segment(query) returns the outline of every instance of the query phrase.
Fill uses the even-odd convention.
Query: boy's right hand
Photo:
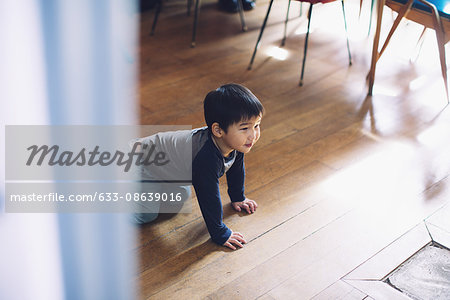
[[[246,241],[241,233],[237,232],[232,232],[232,233],[228,239],[223,245],[233,250],[237,250],[236,246],[240,248],[242,248]]]

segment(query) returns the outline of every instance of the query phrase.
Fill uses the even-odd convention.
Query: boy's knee
[[[139,224],[139,225],[149,223],[153,221],[158,217],[158,213],[136,213],[133,215],[133,219],[134,223]]]
[[[186,202],[190,199],[191,195],[191,187],[189,186],[179,186],[175,188],[170,189],[175,196],[174,196],[178,200],[173,202],[171,201],[163,204],[164,208],[164,212],[171,213],[177,213],[182,212]]]
[[[191,194],[191,187],[189,186],[180,186],[179,192],[181,193],[181,201],[184,202],[188,200],[190,198]]]

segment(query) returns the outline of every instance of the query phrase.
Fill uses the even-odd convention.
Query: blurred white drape
[[[135,124],[137,119],[137,102],[135,95],[137,64],[136,54],[137,36],[137,16],[135,0],[105,0],[101,1],[79,0],[1,0],[0,5],[0,114],[2,125],[0,155],[1,175],[0,214],[0,299],[96,299],[134,299],[136,294],[135,287],[131,285],[135,262],[129,250],[134,241],[134,231],[124,214],[4,214],[5,190],[5,125],[53,125],[100,124],[104,125]]]

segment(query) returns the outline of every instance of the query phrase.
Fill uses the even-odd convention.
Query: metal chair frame
[[[195,0],[194,21],[193,26],[191,46],[192,48],[196,46],[196,35],[198,22],[198,18],[200,3],[201,0]],[[156,3],[156,9],[154,18],[150,35],[154,35],[158,18],[161,10],[163,0],[158,0]],[[237,0],[239,8],[238,10],[240,17],[242,27],[242,31],[247,31],[247,28],[244,17],[242,0]],[[192,4],[192,0],[188,0],[187,3],[187,15],[190,16],[190,13]]]
[[[310,3],[308,14],[308,21],[306,37],[305,36],[304,53],[302,63],[301,74],[300,79],[299,86],[303,86],[303,81],[305,66],[307,50],[309,36],[311,19],[312,13],[312,9],[315,3],[311,3],[307,1],[300,1],[301,3],[306,2]],[[262,36],[267,23],[268,17],[270,13],[274,0],[271,0],[269,4],[267,12],[265,17],[257,40],[248,68],[248,70],[251,70],[256,54],[258,48],[259,48]],[[347,26],[345,11],[344,5],[344,1],[341,0],[346,34],[347,42],[347,47],[349,59],[349,65],[351,65],[352,61],[349,44]],[[291,0],[289,0],[286,16],[284,30],[283,38],[281,43],[281,47],[285,45],[287,30],[287,26],[289,14],[289,10],[291,2]]]

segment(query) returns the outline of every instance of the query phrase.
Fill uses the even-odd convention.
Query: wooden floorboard
[[[275,1],[252,71],[247,68],[268,4],[268,0],[258,0],[255,10],[244,13],[249,30],[242,33],[238,15],[218,12],[216,0],[204,0],[200,12],[196,48],[189,48],[193,17],[186,16],[186,1],[169,0],[164,3],[154,36],[149,36],[154,11],[140,12],[139,60],[140,64],[137,92],[140,103],[140,124],[157,125],[167,124],[204,126],[202,102],[207,92],[229,81],[244,84],[261,100],[266,110],[261,126],[261,139],[246,157],[246,195],[258,202],[259,207],[253,216],[232,211],[226,191],[226,180],[221,178],[220,187],[224,208],[224,222],[232,229],[244,234],[248,242],[243,249],[232,251],[211,242],[194,195],[191,214],[162,214],[152,223],[137,227],[138,238],[131,251],[138,259],[138,269],[133,280],[139,286],[139,299],[372,299],[367,295],[340,279],[450,201],[450,141],[450,113],[447,107],[438,61],[419,59],[413,63],[405,63],[408,59],[388,50],[379,63],[373,97],[366,97],[366,79],[371,55],[371,38],[367,36],[367,4],[362,19],[358,20],[359,1],[346,1],[353,65],[349,66],[339,2],[314,7],[303,88],[298,86],[306,24],[306,4],[299,18],[299,3],[293,3],[284,60],[268,56],[267,51],[280,45],[287,2]],[[401,45],[401,33],[396,43]]]

